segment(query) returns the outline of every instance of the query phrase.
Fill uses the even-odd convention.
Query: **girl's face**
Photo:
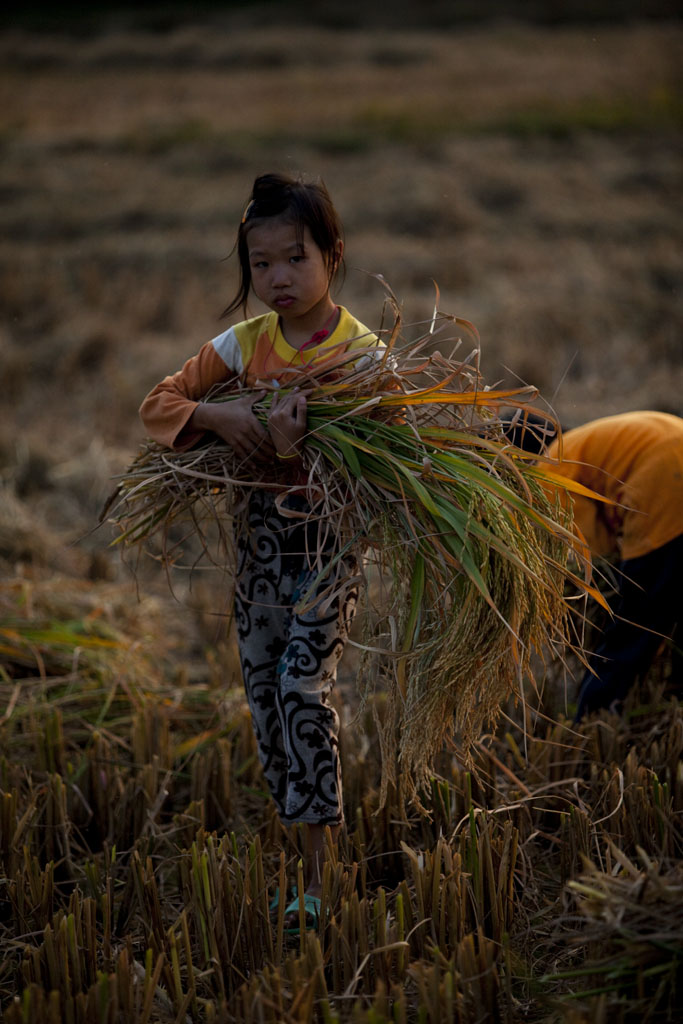
[[[295,328],[307,329],[311,325],[311,331],[318,330],[336,308],[329,294],[330,272],[321,251],[313,240],[308,228],[304,227],[302,237],[298,241],[296,225],[281,217],[272,217],[256,223],[250,228],[247,241],[253,290],[257,297],[272,310],[279,313],[284,330],[289,325]],[[341,259],[342,244],[340,240],[338,255]]]

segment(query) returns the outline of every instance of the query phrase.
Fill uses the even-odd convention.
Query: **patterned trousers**
[[[281,819],[286,823],[340,824],[343,818],[342,791],[339,752],[339,716],[329,700],[357,602],[357,588],[351,588],[327,605],[324,594],[331,582],[330,576],[317,584],[314,599],[300,615],[292,609],[299,597],[307,592],[322,567],[313,563],[320,529],[315,523],[285,517],[275,506],[272,494],[254,491],[237,536],[238,566],[235,602],[237,632],[243,678],[264,773]],[[308,507],[296,498],[289,498],[289,507],[304,511]],[[354,572],[348,562],[336,570],[337,578]]]

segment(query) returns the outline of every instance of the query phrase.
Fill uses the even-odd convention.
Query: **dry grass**
[[[5,1021],[92,1020],[305,1021],[476,1020],[569,1020],[609,1012],[611,1020],[673,1020],[683,943],[680,902],[683,723],[680,707],[651,685],[652,708],[622,720],[605,715],[575,731],[558,722],[529,740],[526,759],[520,755],[520,722],[511,721],[507,733],[483,739],[477,750],[477,780],[445,753],[424,798],[434,810],[432,819],[403,817],[391,797],[379,811],[379,760],[367,711],[368,739],[355,729],[346,730],[343,751],[349,822],[338,852],[325,865],[323,926],[300,939],[289,937],[268,907],[276,887],[295,885],[300,869],[296,835],[285,836],[265,791],[244,698],[207,679],[179,685],[154,605],[133,614],[121,588],[61,580],[5,585],[0,592],[0,643],[3,655],[0,784],[0,946],[0,999]]]

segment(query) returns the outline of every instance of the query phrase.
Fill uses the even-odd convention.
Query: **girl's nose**
[[[289,263],[275,263],[272,268],[272,281],[274,285],[281,286],[290,283]]]

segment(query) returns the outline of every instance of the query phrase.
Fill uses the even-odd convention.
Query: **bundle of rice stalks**
[[[585,874],[567,884],[575,899],[581,922],[574,915],[561,918],[558,923],[568,943],[585,951],[587,959],[579,968],[547,976],[545,982],[571,982],[572,997],[581,1001],[601,999],[622,1012],[624,1019],[644,1021],[673,1021],[677,1004],[680,1008],[680,987],[683,968],[683,924],[681,920],[681,907],[683,899],[683,872],[680,862],[673,863],[669,868],[655,863],[641,849],[639,856],[642,866],[633,863],[613,844],[611,850],[618,863],[619,873],[605,872],[587,862]]]
[[[455,731],[465,757],[484,726],[494,724],[500,704],[526,674],[532,650],[569,641],[568,606],[563,595],[566,578],[587,589],[569,568],[570,518],[547,485],[552,472],[531,465],[526,454],[505,442],[499,414],[502,406],[530,410],[536,389],[486,389],[478,368],[478,335],[469,322],[436,311],[427,332],[414,342],[402,338],[399,314],[381,357],[355,362],[343,355],[319,377],[309,370],[288,382],[308,391],[308,428],[304,457],[307,479],[294,485],[284,472],[260,473],[255,464],[240,464],[229,446],[213,438],[187,452],[175,453],[148,441],[123,477],[109,507],[121,533],[116,543],[139,544],[160,530],[169,561],[177,551],[169,542],[171,526],[185,519],[209,555],[212,529],[217,525],[222,559],[230,546],[227,525],[245,489],[262,488],[305,497],[327,553],[311,552],[311,561],[321,569],[314,585],[327,581],[329,596],[348,583],[333,570],[352,554],[366,578],[371,564],[385,583],[381,608],[368,615],[365,642],[367,657],[360,690],[366,697],[381,678],[389,693],[381,728],[384,795],[389,784],[399,782],[413,800],[426,780],[433,755]],[[434,350],[436,335],[452,324],[474,337],[477,348],[463,361],[455,358],[460,341],[445,339],[453,349],[449,358]],[[235,381],[206,400],[227,401],[245,393]],[[255,410],[265,424],[274,384]]]

